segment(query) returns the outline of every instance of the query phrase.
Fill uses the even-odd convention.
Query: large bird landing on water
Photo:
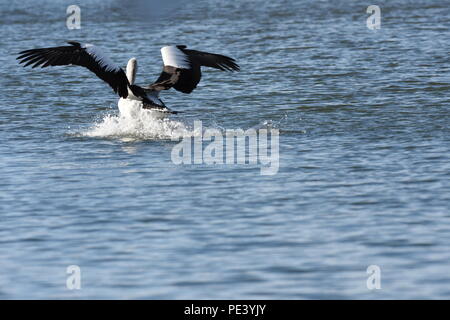
[[[163,117],[167,114],[176,113],[165,106],[159,96],[160,91],[172,88],[187,94],[191,93],[197,86],[201,78],[201,66],[216,68],[223,71],[239,71],[240,69],[235,60],[227,56],[188,49],[184,46],[165,46],[161,50],[164,65],[162,72],[157,80],[148,86],[142,87],[135,84],[137,68],[137,62],[135,58],[129,59],[125,73],[121,67],[116,65],[97,47],[91,44],[81,44],[70,40],[70,46],[65,46],[25,50],[19,53],[18,59],[25,67],[30,65],[34,68],[39,66],[43,68],[50,66],[76,65],[85,67],[94,73],[101,79],[108,83],[120,97],[118,104],[121,114],[129,114],[133,110],[139,110],[146,109],[154,113],[158,117]]]

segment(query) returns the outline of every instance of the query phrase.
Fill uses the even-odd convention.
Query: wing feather
[[[241,69],[234,59],[223,55],[187,49],[186,46],[178,45],[180,46],[169,46],[161,48],[161,52],[164,64],[163,70],[158,79],[152,84],[145,89],[154,91],[167,90],[173,88],[184,93],[191,93],[197,86],[201,79],[201,67],[211,67],[223,71],[238,71]]]
[[[86,68],[97,75],[101,79],[109,84],[113,90],[123,98],[128,97],[128,80],[124,71],[119,67],[112,63],[106,55],[97,47],[90,44],[82,45],[77,42],[69,42],[70,46],[65,46],[25,50],[19,53],[18,59],[20,64],[24,64],[24,67],[31,66],[33,68],[39,67],[44,68],[50,66],[75,65],[81,66]]]

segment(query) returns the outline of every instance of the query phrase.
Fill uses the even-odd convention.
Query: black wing
[[[161,51],[164,63],[164,68],[158,79],[146,89],[158,91],[173,88],[184,93],[191,93],[197,86],[201,79],[201,66],[216,68],[223,71],[238,71],[241,69],[233,58],[222,55],[187,49],[186,46],[168,46],[162,48]]]
[[[102,52],[98,47],[89,44],[83,45],[77,42],[68,42],[71,46],[65,46],[25,50],[19,53],[18,59],[20,64],[24,63],[24,67],[31,65],[34,68],[39,66],[43,68],[50,66],[72,65],[76,65],[85,67],[97,75],[101,79],[109,84],[120,97],[125,98],[128,96],[128,80],[125,73],[122,69],[111,62]]]
[[[210,53],[194,50],[185,49],[185,46],[180,46],[182,51],[188,55],[190,60],[202,66],[210,67],[218,69],[222,71],[240,71],[240,67],[239,67],[234,59],[223,55]]]

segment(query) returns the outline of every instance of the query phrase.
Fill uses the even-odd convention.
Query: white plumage
[[[142,97],[136,97],[129,88],[129,94],[127,98],[120,98],[118,102],[118,106],[121,116],[127,118],[139,118],[143,114],[149,115],[153,118],[158,119],[163,119],[170,114],[170,111],[159,98],[159,91],[147,91],[144,96],[156,106],[160,106],[160,109],[144,109],[143,105]],[[126,74],[129,82],[132,86],[135,82],[137,69],[138,67],[136,58],[132,58],[127,62]]]
[[[95,59],[102,68],[105,68],[105,71],[112,71],[116,72],[120,70],[120,67],[113,63],[103,52],[100,48],[91,44],[86,44],[81,47],[85,48],[88,53]]]
[[[150,112],[158,118],[162,118],[170,114],[178,113],[169,109],[159,97],[161,91],[173,88],[178,91],[189,94],[196,88],[201,78],[201,66],[209,67],[224,71],[237,71],[241,70],[234,59],[223,55],[188,49],[185,45],[173,46],[166,46],[161,49],[161,53],[164,64],[163,70],[157,80],[148,86],[142,87],[135,84],[137,67],[137,62],[135,58],[130,59],[125,73],[123,69],[115,64],[97,47],[91,44],[84,44],[74,41],[69,41],[70,46],[64,46],[30,49],[21,51],[17,58],[25,67],[30,65],[34,68],[39,67],[74,65],[85,67],[95,74],[109,85],[120,97],[118,106],[122,116],[133,116]]]
[[[120,113],[121,117],[126,118],[132,119],[141,118],[142,115],[146,115],[152,118],[157,119],[163,119],[167,117],[170,113],[166,111],[162,110],[154,109],[142,109],[142,101],[126,98],[120,98],[118,102],[118,106]]]
[[[170,66],[178,68],[186,69],[190,69],[190,65],[188,56],[175,46],[166,46],[161,49],[161,52],[164,65],[166,66]]]

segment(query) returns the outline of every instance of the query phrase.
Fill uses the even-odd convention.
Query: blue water
[[[1,96],[0,107],[0,299],[86,298],[141,299],[309,299],[313,298],[372,299],[450,298],[450,152],[449,1],[377,1],[381,9],[381,30],[369,30],[366,25],[368,2],[354,1],[261,0],[168,2],[160,12],[158,2],[131,1],[127,6],[119,1],[75,1],[81,7],[81,30],[66,29],[66,8],[72,1],[0,1],[2,41],[0,45]],[[90,42],[102,47],[113,61],[124,67],[129,58],[137,57],[139,65],[137,83],[144,85],[156,80],[162,66],[159,47],[169,44],[184,44],[196,49],[231,55],[241,64],[242,72],[231,74],[205,68],[201,84],[191,96],[174,91],[162,93],[167,106],[185,112],[166,121],[128,122],[119,117],[116,98],[108,86],[80,66],[25,70],[14,59],[23,49],[63,45],[66,40]],[[171,160],[172,138],[192,128],[196,119],[209,128],[275,128],[280,130],[279,172],[271,176],[262,176],[258,165],[175,165]],[[67,290],[67,266],[78,265],[81,270],[81,290]],[[366,285],[369,265],[379,265],[381,272],[381,289],[369,290]]]

